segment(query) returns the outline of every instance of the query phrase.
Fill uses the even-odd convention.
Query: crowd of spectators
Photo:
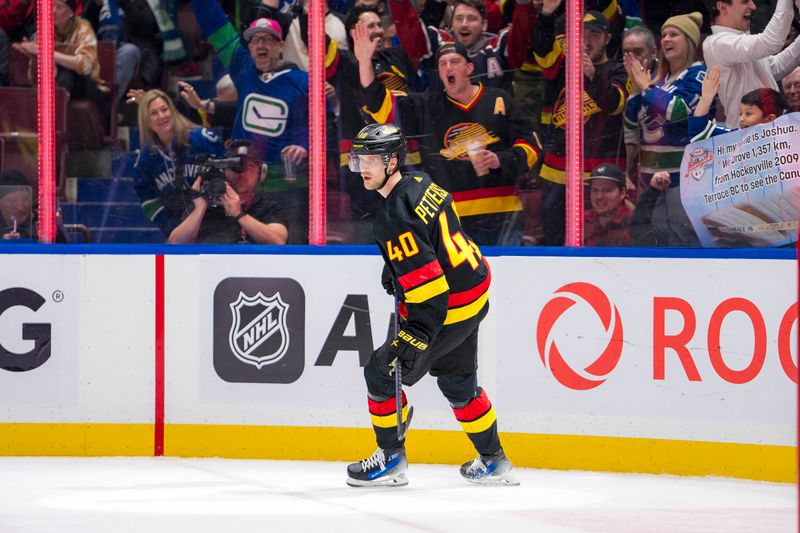
[[[328,0],[326,6],[327,188],[336,208],[328,211],[346,223],[341,242],[371,243],[371,222],[380,200],[377,193],[364,189],[360,175],[347,169],[352,137],[368,122],[398,123],[409,138],[405,165],[425,171],[451,194],[466,232],[480,245],[565,244],[566,82],[566,0]],[[57,82],[75,96],[92,99],[105,116],[111,111],[109,87],[114,87],[120,106],[139,106],[130,127],[138,128],[139,147],[134,168],[135,187],[146,216],[159,227],[166,242],[306,242],[308,230],[308,10],[305,0],[55,0]],[[785,112],[800,112],[799,0],[667,0],[657,3],[634,0],[585,0],[583,66],[585,245],[604,246],[699,246],[698,238],[681,203],[679,170],[685,146],[698,138],[775,119]],[[0,85],[10,84],[9,55],[13,49],[36,62],[35,1],[7,0],[0,8]],[[202,193],[197,158],[230,156],[230,142],[247,140],[243,168],[226,171],[229,182],[220,205],[210,205]],[[116,79],[100,78],[96,41],[116,42]],[[178,12],[190,13],[209,46],[205,57],[193,51]],[[200,97],[193,82],[203,78],[217,85],[215,94]],[[740,119],[748,105],[761,111],[760,119]]]

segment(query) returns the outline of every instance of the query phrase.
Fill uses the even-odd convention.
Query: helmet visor
[[[383,161],[381,155],[357,155],[350,152],[348,160],[348,167],[353,172],[372,171],[380,169],[383,167]]]

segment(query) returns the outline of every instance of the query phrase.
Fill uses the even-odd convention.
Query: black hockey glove
[[[393,364],[396,360],[403,365],[404,371],[413,371],[415,367],[419,366],[428,348],[428,338],[424,334],[412,335],[402,328],[388,346],[389,361],[388,362],[391,369],[389,374],[393,374]]]
[[[381,284],[385,290],[390,296],[395,294],[394,280],[389,269],[388,265],[384,264],[381,276]]]

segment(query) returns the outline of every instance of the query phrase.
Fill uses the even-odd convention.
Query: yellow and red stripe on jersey
[[[609,23],[611,23],[617,18],[622,16],[621,8],[616,0],[611,0],[608,5],[604,10],[603,8],[603,14],[606,18]]]
[[[512,147],[516,147],[520,148],[525,152],[528,168],[531,169],[535,165],[539,158],[541,152],[541,148],[535,145],[524,139],[516,139],[513,143]]]
[[[542,68],[534,58],[525,58],[520,68],[520,70],[527,72],[541,73]]]
[[[447,325],[457,323],[468,319],[476,315],[481,311],[488,301],[488,291],[491,281],[491,274],[489,266],[476,247],[476,251],[478,255],[487,267],[487,276],[483,281],[474,287],[465,291],[456,292],[448,294],[448,310],[443,325]],[[398,308],[398,312],[401,317],[406,319],[408,315],[407,309],[404,302],[400,301]]]
[[[546,152],[540,173],[540,177],[549,181],[556,183],[565,184],[565,176],[566,160],[565,156],[559,155],[552,152]],[[625,169],[625,162],[624,158],[618,157],[596,157],[598,158],[584,157],[584,170],[583,175],[584,179],[589,177],[591,170],[600,165],[611,163]]]
[[[618,104],[616,108],[612,111],[611,115],[613,116],[621,114],[624,111],[627,100],[628,93],[625,88],[618,84],[614,83],[611,85],[618,94]]]
[[[399,277],[398,280],[403,288],[405,297],[405,303],[408,304],[420,303],[448,291],[449,287],[444,273],[438,261],[435,259],[429,263]]]
[[[375,122],[383,124],[394,122],[395,111],[397,107],[396,100],[397,95],[406,95],[403,92],[386,89],[384,91],[385,94],[384,99],[379,109],[373,113],[365,106],[361,107],[368,115],[372,117]]]
[[[338,67],[339,62],[340,58],[337,47],[335,39],[330,39],[327,49],[325,59],[326,75],[326,79],[332,77],[335,73]]]
[[[404,165],[417,165],[421,164],[422,159],[419,147],[419,142],[415,139],[407,139],[407,153]],[[339,141],[340,163],[340,167],[347,167],[349,163],[349,154],[352,148],[352,139],[342,139]]]
[[[384,401],[380,402],[368,398],[368,404],[371,420],[373,425],[380,428],[391,428],[397,426],[396,411],[396,398],[394,396]],[[402,421],[406,423],[408,411],[406,393],[402,391]]]
[[[484,390],[482,388],[479,397],[472,399],[465,407],[453,409],[456,418],[466,433],[479,433],[488,430],[496,421],[496,415],[488,398]]]
[[[456,210],[460,217],[513,212],[523,210],[516,186],[510,185],[451,192]]]
[[[555,69],[556,71],[562,60],[563,60],[564,54],[565,35],[557,35],[553,40],[552,49],[542,56],[534,52],[534,58],[543,72]]]
[[[483,281],[474,287],[465,291],[451,293],[448,297],[448,310],[443,324],[446,325],[457,323],[468,319],[476,315],[481,311],[488,301],[488,291],[491,281],[491,274],[488,263],[483,259],[487,269],[487,276]]]
[[[483,84],[482,83],[478,85],[478,89],[472,99],[468,103],[464,104],[453,99],[448,96],[447,99],[453,104],[460,109],[464,111],[468,111],[478,102],[485,92]]]

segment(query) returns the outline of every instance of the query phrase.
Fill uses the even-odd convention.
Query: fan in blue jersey
[[[197,156],[201,154],[219,156],[225,153],[223,142],[213,131],[198,127],[178,112],[172,100],[161,90],[150,90],[137,98],[139,102],[138,119],[141,147],[134,168],[134,188],[139,196],[144,214],[160,228],[166,238],[179,222],[186,208],[192,204],[192,194],[190,190],[196,178]]]
[[[232,131],[232,138],[250,140],[269,166],[265,190],[291,214],[289,243],[303,242],[307,234],[308,214],[306,162],[308,157],[308,74],[293,64],[282,61],[281,55],[284,45],[282,28],[276,20],[265,18],[255,19],[241,35],[244,43],[216,0],[192,0],[192,7],[202,30],[214,48],[220,60],[228,69],[238,94],[236,116]],[[285,175],[284,170],[288,165],[297,170],[296,175]]]
[[[702,16],[696,12],[691,14],[671,17],[663,24],[656,80],[652,79],[650,74],[632,54],[625,54],[625,67],[632,82],[631,95],[625,108],[625,126],[632,129],[639,127],[641,136],[640,171],[640,182],[645,185],[649,183],[652,174],[660,170],[669,171],[673,178],[673,187],[678,185],[678,176],[684,147],[688,144],[688,119],[700,99],[701,85],[707,67],[696,60]]]
[[[665,21],[662,28],[657,74],[654,81],[644,66],[630,53],[624,55],[624,64],[632,83],[631,95],[625,108],[625,127],[633,129],[638,126],[640,138],[639,179],[643,191],[634,214],[634,221],[646,221],[642,224],[631,224],[631,234],[638,245],[699,246],[699,241],[681,203],[679,185],[680,166],[685,146],[689,143],[688,119],[699,101],[702,81],[706,73],[706,65],[696,61],[702,16],[698,11],[689,14],[673,16]],[[671,181],[670,186],[662,191],[649,189],[654,174],[668,171]],[[648,224],[656,220],[663,220],[663,232],[656,231]],[[652,202],[651,209],[641,206],[644,195]],[[636,216],[644,212],[649,216]]]

